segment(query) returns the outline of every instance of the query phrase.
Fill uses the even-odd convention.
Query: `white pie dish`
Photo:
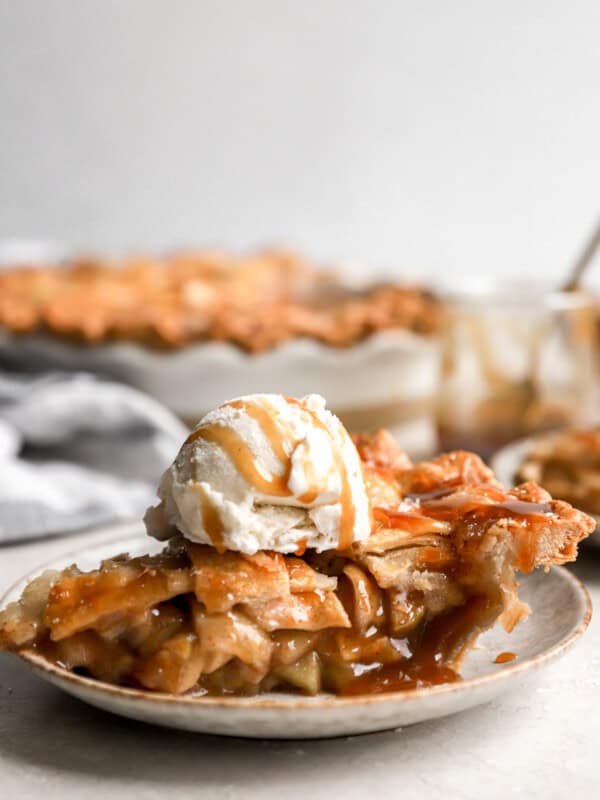
[[[154,396],[182,417],[195,419],[232,397],[259,392],[270,392],[301,396],[319,390],[336,411],[359,412],[363,409],[405,407],[407,412],[417,410],[425,399],[430,402],[436,388],[438,361],[437,340],[404,331],[382,331],[351,347],[336,348],[308,339],[296,339],[261,353],[250,354],[227,342],[211,342],[194,344],[171,351],[159,351],[128,343],[85,345],[67,343],[47,335],[14,335],[7,331],[0,331],[0,355],[7,361],[44,369],[90,370],[127,382]]]
[[[258,738],[320,738],[365,733],[399,727],[452,714],[489,701],[501,693],[525,685],[537,676],[538,671],[570,649],[587,627],[591,616],[591,603],[586,588],[567,569],[553,567],[548,574],[536,573],[523,578],[521,596],[532,608],[532,616],[509,636],[498,626],[481,637],[480,646],[470,652],[463,666],[464,681],[430,688],[378,695],[342,698],[323,695],[312,698],[289,694],[270,694],[255,698],[175,696],[113,686],[68,672],[31,650],[20,657],[36,674],[68,693],[90,704],[122,716],[168,727],[213,734]],[[15,584],[0,601],[2,605],[18,597],[26,583],[45,568],[61,569],[76,560],[82,569],[94,568],[100,560],[124,551],[142,553],[161,546],[141,535],[141,526],[137,523],[129,526],[119,526],[119,538],[76,553],[72,552],[37,569]],[[503,651],[516,652],[519,658],[510,663],[494,664],[495,655]]]

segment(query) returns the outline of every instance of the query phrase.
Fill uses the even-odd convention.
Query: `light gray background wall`
[[[54,237],[79,246],[122,249],[212,242],[241,247],[276,241],[289,243],[317,256],[432,271],[465,270],[561,272],[600,211],[600,1],[591,0],[429,0],[398,2],[343,0],[224,0],[189,2],[182,0],[0,0],[0,237]]]

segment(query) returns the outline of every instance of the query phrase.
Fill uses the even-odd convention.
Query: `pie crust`
[[[97,260],[74,260],[59,267],[33,266],[0,271],[0,326],[16,334],[46,333],[70,342],[93,344],[119,341],[134,342],[153,349],[174,349],[196,342],[213,341],[230,342],[249,352],[262,352],[293,338],[307,338],[337,347],[348,347],[377,331],[397,329],[428,335],[437,332],[440,311],[432,297],[419,288],[382,283],[359,290],[348,289],[338,277],[286,252],[268,251],[245,257],[235,257],[216,252],[183,253],[160,259],[132,258],[115,263]]]

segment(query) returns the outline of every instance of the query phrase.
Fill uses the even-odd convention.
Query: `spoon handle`
[[[573,291],[578,288],[583,274],[593,259],[597,251],[600,247],[600,219],[598,222],[591,236],[580,253],[574,265],[568,280],[563,287],[563,291]]]

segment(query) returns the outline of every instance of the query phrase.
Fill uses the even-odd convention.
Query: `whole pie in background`
[[[321,386],[335,412],[351,430],[390,427],[412,450],[426,448],[433,437],[434,397],[438,379],[440,307],[429,291],[406,280],[388,278],[379,282],[349,277],[341,266],[335,272],[284,250],[270,250],[244,256],[201,250],[161,257],[73,258],[57,264],[8,266],[0,270],[0,359],[18,369],[88,371],[131,385],[152,396],[193,427],[198,419],[229,397],[256,392],[282,392],[302,396]]]
[[[308,338],[338,347],[347,347],[380,330],[401,329],[429,336],[438,329],[438,307],[430,295],[421,289],[387,282],[352,290],[340,277],[285,251],[267,251],[240,258],[220,252],[200,251],[159,258],[132,258],[115,261],[79,258],[61,265],[20,267],[0,271],[0,326],[16,334],[44,333],[68,341],[93,344],[115,341],[134,342],[153,349],[172,349],[198,342],[215,341],[230,342],[249,352],[261,352],[294,338]]]

